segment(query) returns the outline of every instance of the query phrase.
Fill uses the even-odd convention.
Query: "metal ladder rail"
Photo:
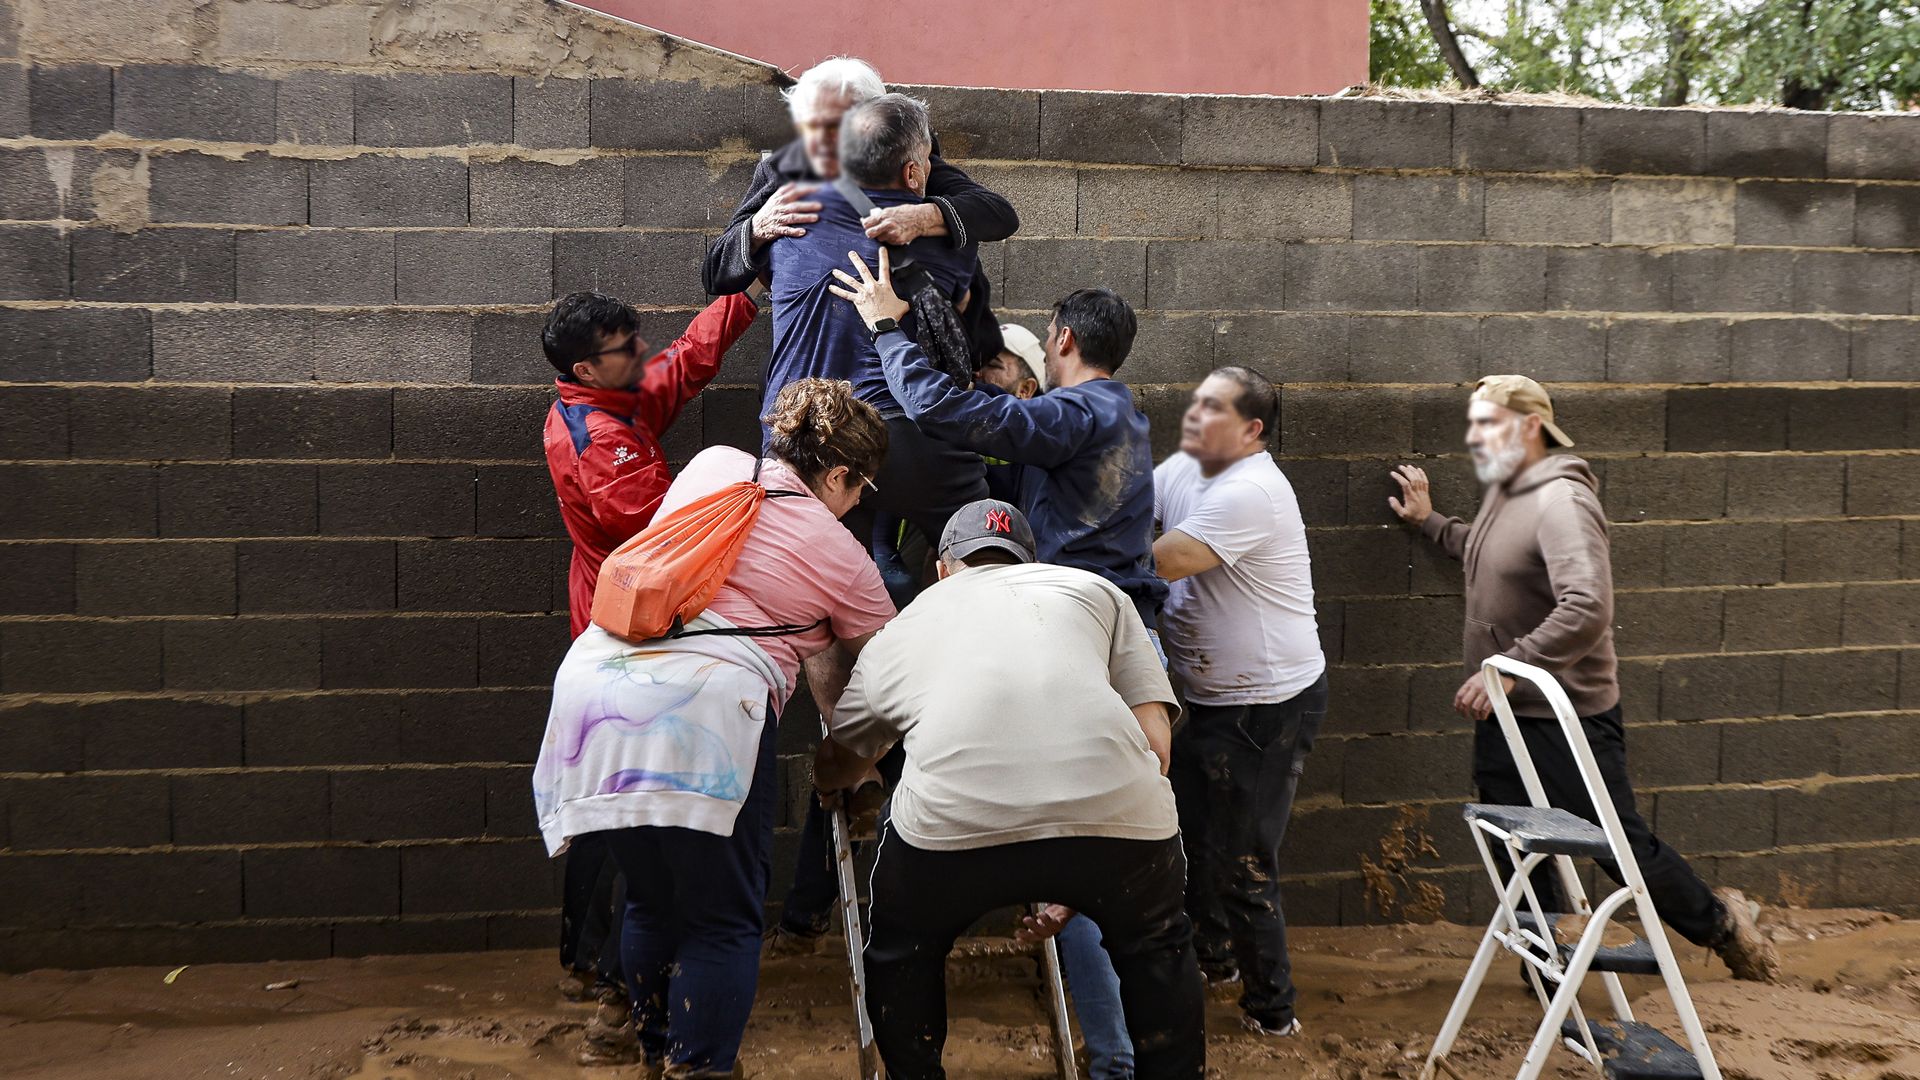
[[[843,804],[834,808],[830,813],[839,903],[849,962],[849,984],[855,1015],[859,1080],[882,1080],[884,1074],[865,1000],[864,941],[848,818]]]
[[[841,919],[849,960],[849,986],[855,1014],[858,1080],[882,1080],[884,1073],[865,1000],[864,938],[848,818],[843,805],[829,812]],[[1072,1040],[1071,1017],[1057,941],[1050,936],[1040,944],[1047,984],[1049,1020],[1054,1036],[1056,1074],[1060,1080],[1075,1080],[1079,1073]]]
[[[1655,956],[1677,1017],[1705,1080],[1722,1080],[1720,1071],[1660,920],[1581,723],[1563,689],[1545,670],[1497,654],[1484,661],[1481,672],[1491,701],[1516,761],[1522,764],[1524,780],[1535,806],[1548,805],[1500,678],[1502,674],[1533,683],[1545,694],[1572,752],[1600,826],[1606,836],[1648,942]],[[1597,939],[1600,926],[1590,924],[1587,934]]]

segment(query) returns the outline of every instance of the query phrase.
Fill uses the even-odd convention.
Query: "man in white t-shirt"
[[[1245,367],[1216,369],[1196,389],[1182,422],[1180,448],[1155,471],[1156,567],[1172,588],[1159,627],[1173,673],[1182,681],[1188,720],[1174,740],[1171,774],[1192,871],[1186,896],[1200,962],[1210,982],[1242,981],[1241,1005],[1248,1030],[1287,1037],[1298,1033],[1278,878],[1278,859],[1300,774],[1326,712],[1327,682],[1317,631],[1305,527],[1291,486],[1267,450],[1278,412],[1278,394],[1267,378]]]
[[[944,964],[955,939],[989,910],[1045,899],[1088,914],[1105,932],[1141,1080],[1200,1080],[1205,1071],[1202,984],[1183,907],[1186,868],[1167,768],[1175,697],[1132,600],[1106,578],[1080,569],[1034,562],[1034,534],[1020,510],[1005,502],[982,499],[955,512],[940,541],[939,580],[867,644],[833,713],[815,765],[823,791],[848,786],[896,740],[907,757],[872,869],[867,999],[879,1050],[892,1080],[936,1080],[946,1033]]]

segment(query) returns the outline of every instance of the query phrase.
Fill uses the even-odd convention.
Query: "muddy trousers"
[[[619,952],[620,943],[618,910],[624,907],[623,886],[603,840],[596,833],[575,838],[566,855],[562,905],[560,960],[563,967],[580,972],[593,970],[600,982],[621,983]]]
[[[642,1051],[650,1063],[665,1063],[677,1077],[726,1077],[732,1074],[755,996],[777,790],[775,723],[766,723],[749,792],[730,837],[680,827],[646,826],[601,832],[628,885],[622,942],[623,964]]]
[[[1618,705],[1600,714],[1579,718],[1657,912],[1665,923],[1695,945],[1711,947],[1717,943],[1723,913],[1719,901],[1682,855],[1659,839],[1638,812],[1628,774],[1621,709]],[[1597,816],[1570,748],[1556,720],[1517,716],[1517,722],[1550,804],[1597,824]],[[1476,724],[1474,744],[1474,778],[1482,803],[1525,806],[1531,803],[1497,720],[1489,719]],[[1546,912],[1567,910],[1550,860],[1532,874],[1533,885]],[[1609,860],[1595,860],[1616,883],[1621,880],[1617,865]]]
[[[1186,723],[1174,737],[1169,773],[1192,866],[1185,896],[1201,964],[1220,975],[1237,968],[1242,981],[1241,1009],[1268,1028],[1284,1028],[1293,1021],[1296,992],[1292,982],[1281,893],[1279,856],[1302,771],[1327,712],[1328,682],[1325,674],[1286,702],[1215,706],[1189,704]]]
[[[1038,900],[1061,903],[1083,912],[1102,928],[1104,945],[1118,974],[1127,1025],[1135,1041],[1136,1075],[1143,1080],[1199,1080],[1205,1075],[1204,993],[1191,945],[1191,927],[1182,907],[1186,862],[1177,836],[1158,841],[1084,837],[1048,839],[964,850],[936,851],[912,847],[888,824],[883,828],[871,879],[870,935],[865,952],[868,1008],[889,1080],[944,1080],[941,1058],[947,1031],[945,963],[955,940],[986,912]]]

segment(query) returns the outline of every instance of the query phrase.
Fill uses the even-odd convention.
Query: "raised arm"
[[[685,333],[646,365],[637,397],[635,419],[657,435],[664,433],[687,403],[712,381],[720,367],[726,352],[750,327],[759,309],[744,293],[719,297],[693,319]]]
[[[1404,521],[1418,528],[1421,533],[1456,560],[1462,558],[1469,527],[1459,520],[1437,512],[1432,505],[1429,480],[1423,469],[1412,465],[1401,465],[1389,474],[1401,488],[1401,497],[1389,496],[1388,500],[1391,510]]]
[[[908,416],[927,433],[984,454],[1023,464],[1051,467],[1068,459],[1085,441],[1093,427],[1093,417],[1067,395],[1056,393],[1029,400],[957,388],[948,376],[934,368],[916,343],[897,327],[875,339],[890,390]],[[910,308],[892,289],[888,249],[880,248],[877,277],[855,251],[848,254],[858,278],[836,269],[833,273],[839,284],[827,286],[835,295],[853,302],[870,329],[882,318],[899,320]]]
[[[1051,468],[1071,458],[1092,432],[1094,418],[1084,409],[1061,394],[1029,399],[958,388],[949,376],[933,367],[916,341],[897,329],[880,336],[877,343],[889,388],[908,416],[925,432],[979,453],[1021,464]]]

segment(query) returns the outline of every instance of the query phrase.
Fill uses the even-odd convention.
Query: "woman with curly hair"
[[[854,655],[896,612],[865,549],[839,522],[871,484],[887,450],[886,422],[843,381],[806,378],[784,387],[764,420],[770,432],[765,459],[728,447],[709,447],[691,461],[666,494],[656,521],[710,493],[748,478],[796,496],[765,499],[725,584],[686,630],[708,632],[629,642],[594,625],[577,639],[558,671],[553,706],[533,780],[536,809],[550,854],[559,855],[574,838],[591,833],[603,836],[628,885],[621,954],[643,1057],[670,1077],[731,1077],[755,993],[776,798],[775,726],[803,663],[819,656],[834,662],[809,666],[810,682],[841,682],[812,688],[821,701],[836,699]],[[793,629],[758,636],[739,632],[768,626]]]

